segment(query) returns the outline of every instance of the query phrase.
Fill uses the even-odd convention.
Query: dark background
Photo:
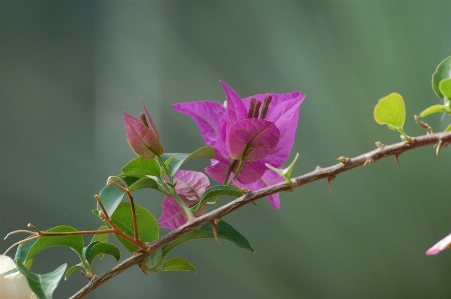
[[[96,229],[102,224],[90,211],[95,208],[94,195],[103,187],[108,176],[116,174],[134,155],[127,145],[121,116],[124,110],[136,115],[141,111],[139,98],[145,102],[159,130],[165,149],[169,152],[191,152],[204,144],[193,120],[170,109],[172,103],[208,99],[224,102],[225,98],[218,82],[222,79],[243,97],[264,92],[284,93],[299,90],[308,95],[301,108],[296,142],[291,159],[297,151],[300,157],[294,171],[295,176],[334,164],[339,156],[355,156],[375,148],[374,142],[393,143],[399,141],[399,134],[375,123],[372,114],[377,100],[395,91],[403,95],[407,108],[406,133],[414,136],[426,133],[413,122],[413,117],[426,107],[440,102],[431,89],[431,74],[442,60],[451,54],[451,1],[41,1],[1,0],[0,5],[0,75],[1,123],[0,236],[31,223],[44,230],[64,223],[80,229]],[[112,280],[87,297],[99,298],[448,298],[451,291],[451,250],[427,258],[423,252],[451,231],[450,150],[445,148],[438,159],[432,146],[409,152],[400,157],[401,166],[392,158],[339,175],[328,191],[325,181],[316,182],[282,195],[282,208],[276,212],[265,200],[259,201],[259,208],[249,205],[225,218],[249,239],[256,252],[250,253],[224,241],[220,247],[211,239],[190,242],[174,251],[174,256],[185,257],[193,263],[199,273],[161,273],[144,276],[136,266]],[[31,270],[38,273],[48,273],[66,261],[70,266],[78,262],[76,256],[69,248],[58,247],[43,252]],[[67,298],[88,282],[81,274],[76,273],[58,286],[54,298]],[[158,218],[161,211],[161,195],[145,190],[137,192],[136,202],[149,208]],[[450,124],[450,117],[430,116],[426,121],[438,131]],[[107,256],[104,261],[95,261],[97,272],[101,273],[113,265],[113,258]],[[21,237],[13,236],[0,243],[1,253]],[[206,162],[186,165],[199,171],[206,166]]]

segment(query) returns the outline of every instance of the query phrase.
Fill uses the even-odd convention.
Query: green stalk
[[[192,210],[188,207],[186,205],[183,201],[179,196],[175,190],[175,186],[173,184],[173,178],[168,167],[163,160],[160,155],[156,155],[157,159],[160,164],[164,169],[165,172],[168,176],[171,184],[167,184],[164,179],[165,178],[162,178],[162,182],[166,188],[170,189],[170,191],[167,195],[175,199],[180,206],[183,210],[189,219],[193,218],[194,216]]]
[[[234,160],[230,166],[229,165],[228,171],[226,175],[225,179],[223,183],[223,185],[227,185],[228,179],[229,178],[231,173],[233,170],[233,169],[238,161],[236,160]]]
[[[243,164],[245,159],[244,160],[244,156],[240,161],[236,171],[235,172],[234,176],[230,182],[225,185],[228,185],[229,186],[237,179]],[[237,161],[236,159],[235,161]]]
[[[402,127],[399,127],[397,130],[402,134],[405,139],[405,140],[410,142],[412,140],[410,136],[407,135],[404,131]]]
[[[184,211],[188,218],[188,220],[194,218],[194,215],[191,209],[187,206],[186,205],[183,201],[175,191],[175,186],[172,191],[173,194],[169,195],[172,197],[177,201],[180,206]]]

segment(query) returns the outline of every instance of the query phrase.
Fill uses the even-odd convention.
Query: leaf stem
[[[173,178],[168,167],[165,163],[165,162],[160,155],[156,155],[158,161],[161,166],[164,170],[164,171],[168,176],[170,180],[170,183],[173,183]],[[162,180],[164,181],[165,178],[163,176]]]
[[[228,180],[232,171],[233,171],[233,169],[236,165],[238,161],[239,160],[234,160],[229,167],[225,179],[223,183],[223,185],[227,185]]]
[[[188,218],[188,220],[194,218],[194,214],[191,208],[188,207],[183,201],[180,197],[175,190],[175,186],[170,197],[174,198],[183,210],[187,216]]]
[[[239,164],[236,170],[232,179],[229,183],[226,184],[229,185],[230,185],[234,183],[238,177],[241,169],[245,159],[244,156],[239,162]]]
[[[139,242],[138,228],[137,223],[136,214],[133,197],[132,193],[130,191],[129,187],[125,181],[120,177],[114,176],[109,177],[113,179],[109,180],[108,183],[115,186],[120,189],[126,193],[129,199],[131,208],[132,217],[134,232],[134,239]],[[113,180],[114,179],[117,179],[125,186],[123,187],[115,183]]]
[[[402,127],[398,127],[400,128],[397,128],[398,132],[400,132],[402,134],[406,141],[410,142],[408,143],[412,142],[412,138],[405,133]]]

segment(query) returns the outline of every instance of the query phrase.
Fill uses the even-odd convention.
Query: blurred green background
[[[294,154],[301,153],[294,173],[298,175],[336,163],[338,156],[355,156],[375,148],[374,142],[393,143],[399,141],[398,134],[376,124],[371,113],[378,99],[396,91],[403,95],[407,108],[406,133],[414,136],[426,133],[413,122],[413,116],[428,106],[440,102],[431,89],[430,78],[438,63],[451,54],[451,1],[41,1],[1,0],[0,5],[1,166],[0,235],[25,227],[30,222],[44,230],[64,223],[80,229],[96,229],[102,224],[90,211],[96,207],[93,196],[103,187],[108,176],[118,174],[122,166],[134,157],[126,142],[122,119],[124,109],[136,116],[141,110],[139,98],[145,102],[159,130],[165,149],[169,152],[190,152],[204,144],[192,119],[171,110],[172,103],[208,99],[223,102],[225,98],[218,82],[222,79],[243,97],[264,92],[284,93],[299,90],[308,95],[301,108]],[[160,273],[146,276],[135,266],[91,294],[90,298],[451,298],[451,249],[431,258],[423,252],[451,231],[450,149],[445,149],[437,159],[433,148],[427,147],[403,154],[400,165],[392,158],[339,175],[328,190],[326,181],[316,182],[282,195],[282,208],[276,211],[263,199],[257,207],[250,205],[225,218],[248,238],[257,252],[251,253],[224,241],[219,247],[214,240],[192,241],[174,251],[174,255],[185,257],[193,263],[199,273]],[[31,270],[40,273],[49,272],[64,262],[77,263],[76,255],[69,249],[60,247],[43,252]],[[80,274],[76,273],[57,287],[54,298],[68,298],[88,281]],[[136,202],[149,208],[158,218],[161,211],[161,195],[146,190],[137,192]],[[442,130],[450,123],[451,117],[430,116],[425,120],[437,130]],[[102,273],[115,263],[107,256],[104,261],[95,261],[97,272]],[[0,243],[1,253],[21,236],[13,236]],[[200,171],[206,166],[205,162],[186,165]]]

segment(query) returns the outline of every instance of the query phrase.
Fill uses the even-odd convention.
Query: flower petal
[[[268,169],[258,180],[252,183],[248,184],[241,184],[241,186],[245,187],[251,190],[256,190],[269,186],[279,183],[284,181],[284,178],[273,171]],[[267,197],[270,203],[275,209],[279,209],[280,207],[279,193],[277,193]]]
[[[216,181],[222,184],[225,179],[226,173],[227,175],[229,165],[225,163],[223,163],[219,161],[212,161],[212,165],[206,168],[205,167],[205,172],[210,176]]]
[[[16,268],[16,264],[14,262],[12,258],[6,255],[0,255],[0,274],[2,274]]]
[[[210,186],[208,178],[204,173],[193,171],[179,170],[174,177],[174,181],[176,185],[175,189],[177,193],[186,196],[190,196],[193,198],[190,200],[198,200],[202,195]]]
[[[32,291],[25,276],[19,271],[12,273],[8,275],[3,275],[1,274],[14,269],[16,266],[12,258],[8,256],[4,255],[0,255],[0,298],[17,299],[36,299],[38,298]]]
[[[242,100],[236,92],[222,81],[220,81],[226,95],[227,103],[227,117],[228,115],[227,123],[230,125],[247,118],[248,111],[243,104]]]
[[[247,162],[243,163],[243,165],[237,179],[240,183],[245,184],[249,184],[253,183],[261,178],[262,176],[268,168],[261,161],[251,162]]]
[[[245,154],[246,161],[252,162],[263,158],[272,152],[279,142],[280,132],[274,123],[263,119],[257,119],[253,118],[251,119],[244,119],[230,126],[227,130],[226,142],[225,142],[229,156],[235,160],[240,160]]]
[[[296,92],[281,94],[267,93],[263,94],[259,94],[247,97],[243,99],[243,102],[247,110],[248,108],[249,110],[251,98],[254,98],[259,101],[263,103],[265,98],[270,95],[272,98],[271,102],[269,105],[269,109],[286,101],[292,99],[296,98],[300,98],[302,100],[304,99],[306,95],[302,94],[298,91],[294,91]]]
[[[280,139],[278,144],[275,148],[265,159],[265,163],[269,163],[274,166],[278,167],[283,164],[289,155],[294,144],[295,136],[299,115],[299,107],[302,102],[302,99],[293,99],[284,102],[268,111],[267,120],[274,121],[280,132]]]
[[[147,120],[150,124],[150,125],[155,132],[156,135],[159,139],[159,135],[156,127],[150,115],[143,102],[141,101],[142,106],[145,112],[147,119]]]
[[[438,242],[436,244],[426,251],[426,255],[435,255],[439,253],[450,246],[451,244],[451,233],[444,238]]]
[[[159,226],[165,228],[175,229],[183,225],[188,221],[187,217],[185,213],[178,203],[174,198],[166,196],[163,200],[162,205],[162,214],[158,220]],[[194,201],[188,200],[185,196],[181,195],[179,196],[187,206],[191,205],[198,202],[197,200],[193,202]],[[207,207],[203,206],[195,213],[194,217],[198,217],[206,213],[206,208]]]
[[[172,105],[173,109],[174,109],[189,116],[194,119],[199,129],[201,134],[205,141],[207,145],[212,146],[214,145],[219,135],[219,123],[222,117],[226,110],[222,105],[216,102],[210,101],[200,101],[198,102],[194,102],[180,103]]]
[[[163,200],[162,205],[162,214],[158,220],[158,224],[160,227],[173,229],[177,228],[181,226],[187,222],[187,217],[183,210],[174,198],[166,196]]]

